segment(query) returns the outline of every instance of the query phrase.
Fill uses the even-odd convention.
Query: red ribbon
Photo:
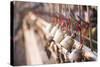
[[[79,21],[76,26],[78,32],[79,31],[80,33],[81,29],[81,23]]]

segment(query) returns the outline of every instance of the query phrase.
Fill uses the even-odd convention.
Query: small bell
[[[55,42],[60,43],[63,38],[64,38],[64,34],[62,30],[61,29],[60,27],[56,32],[54,38]]]
[[[76,36],[76,34],[74,32],[70,38],[70,36],[66,36],[60,43],[64,48],[71,52],[72,47],[74,43],[74,39]]]
[[[55,24],[57,25],[53,27],[50,33],[51,33],[52,36],[54,36],[59,26],[59,24]]]
[[[69,56],[70,61],[73,62],[78,62],[82,60],[82,53],[80,49],[74,49]]]

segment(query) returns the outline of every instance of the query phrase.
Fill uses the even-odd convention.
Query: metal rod
[[[90,43],[90,47],[93,52],[94,47],[93,49],[92,40],[92,34],[90,21],[90,15],[89,10],[89,6],[87,6],[88,17],[89,27],[89,33]]]

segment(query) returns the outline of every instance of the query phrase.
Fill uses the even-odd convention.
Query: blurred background
[[[20,65],[37,64],[53,64],[57,63],[72,62],[70,61],[64,61],[65,59],[64,60],[61,53],[60,61],[55,58],[55,56],[59,57],[60,52],[57,50],[57,46],[55,49],[56,49],[56,52],[54,52],[52,51],[54,47],[54,46],[49,49],[51,50],[45,49],[47,48],[46,46],[49,42],[49,44],[52,43],[48,41],[48,39],[45,34],[41,33],[39,28],[35,26],[35,23],[33,26],[34,30],[33,33],[35,37],[32,38],[30,34],[30,37],[26,36],[28,34],[24,35],[23,26],[24,25],[23,20],[28,14],[30,12],[36,16],[40,18],[40,21],[36,21],[41,25],[41,23],[45,21],[46,24],[47,22],[47,25],[51,24],[52,26],[48,29],[49,26],[46,26],[44,30],[47,30],[50,34],[51,33],[53,28],[57,26],[57,24],[59,25],[54,33],[57,33],[56,31],[60,28],[63,33],[65,31],[67,34],[67,36],[72,36],[73,33],[76,33],[76,37],[75,40],[79,43],[83,44],[84,45],[88,48],[93,52],[93,54],[97,56],[97,6],[83,5],[77,5],[67,4],[49,3],[45,3],[31,2],[17,1],[13,1],[12,4],[14,14],[13,15],[13,45],[13,54],[13,65]],[[90,59],[84,58],[81,58],[81,61],[86,61],[90,61]],[[62,36],[61,34],[60,37],[59,37],[55,34],[53,40],[57,41],[56,40],[56,37],[61,38]],[[28,44],[27,41],[28,40],[31,42],[32,39],[32,41],[31,45],[28,41]],[[33,55],[35,55],[34,51],[35,52],[37,53],[36,57]],[[30,39],[26,39],[25,40],[25,36],[27,37]],[[37,46],[32,46],[33,44],[33,43]],[[71,53],[73,52],[71,48],[71,52],[68,53]],[[61,44],[61,41],[57,43]],[[25,45],[27,42],[27,44],[28,46]],[[63,35],[65,36],[65,32]],[[63,41],[64,37],[62,39]],[[84,47],[83,51],[85,49]],[[38,60],[39,61],[34,61],[37,60]],[[46,36],[46,41],[45,39]],[[73,43],[76,44],[78,43]],[[38,49],[33,49],[36,48]],[[88,51],[87,48],[86,50]],[[68,60],[70,60],[69,58]],[[37,59],[36,58],[37,56]]]

